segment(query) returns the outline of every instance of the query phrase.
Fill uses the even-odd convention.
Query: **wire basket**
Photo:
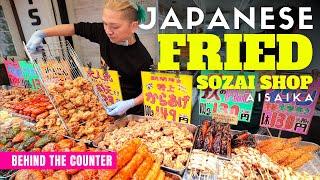
[[[25,50],[31,62],[32,63],[46,94],[53,105],[57,113],[59,119],[61,123],[69,135],[72,136],[69,127],[66,125],[65,120],[61,114],[56,98],[53,97],[49,90],[49,86],[54,84],[58,84],[68,80],[74,80],[79,77],[81,77],[88,82],[93,88],[93,92],[97,97],[103,108],[106,110],[107,105],[102,97],[93,81],[88,77],[80,60],[76,53],[68,41],[60,41],[56,43],[44,44],[40,50],[35,53],[30,53],[27,48],[25,44],[24,45]]]

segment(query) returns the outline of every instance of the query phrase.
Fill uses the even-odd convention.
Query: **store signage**
[[[117,71],[110,70],[106,71],[102,69],[94,68],[87,68],[86,66],[85,71],[88,75],[94,82],[97,88],[107,105],[111,105],[117,102],[122,100],[122,95],[120,85],[119,76]]]
[[[270,128],[276,129],[293,132],[300,134],[307,134],[310,126],[319,95],[320,83],[320,79],[314,81],[314,83],[310,85],[308,90],[269,90],[266,92],[269,96],[266,96],[264,101],[263,110],[260,122],[260,126]]]
[[[36,30],[42,29],[56,25],[55,16],[52,3],[50,0],[14,0],[14,2],[21,24],[24,35],[27,41],[31,36]],[[46,39],[48,43],[50,43],[58,41],[60,39],[57,37],[52,37]]]
[[[49,83],[53,83],[61,81],[70,80],[72,80],[72,77],[71,68],[69,64],[66,60],[60,60],[59,62],[55,60],[49,60],[38,63],[41,71],[44,82]]]
[[[6,68],[6,69],[10,83],[11,86],[23,87],[24,85],[24,81],[21,70],[19,66],[19,62],[13,59],[9,59],[5,58],[4,60],[3,58],[3,62]]]
[[[192,83],[192,76],[188,75],[182,75],[163,73],[143,72],[141,73],[142,79],[143,91],[145,116],[153,116],[151,117],[159,116],[167,120],[190,123],[191,119]]]
[[[200,91],[199,102],[199,115],[202,115],[212,117],[213,114],[218,113],[228,114],[237,116],[238,121],[246,122],[250,122],[250,121],[255,94],[255,90],[233,90],[217,89],[213,90],[209,88]],[[250,72],[228,71],[202,71],[201,74],[209,76],[212,75],[230,75],[239,76],[240,74],[246,77],[250,75],[256,76],[256,73]],[[229,82],[232,84],[233,82]]]
[[[26,88],[30,88],[34,90],[40,89],[41,85],[38,74],[36,72],[32,64],[31,63],[24,60],[20,60],[22,61],[19,61],[19,65],[21,69],[24,80],[25,86]]]

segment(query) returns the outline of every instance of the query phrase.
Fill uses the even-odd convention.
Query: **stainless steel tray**
[[[128,115],[119,119],[111,126],[105,131],[107,132],[111,132],[121,127],[126,127],[130,121],[137,121],[143,119],[153,119],[152,117],[148,117],[136,115]],[[181,175],[182,176],[186,168],[186,166],[182,169],[175,169],[165,166],[161,165],[162,169],[166,170],[166,171]],[[179,125],[187,127],[187,128],[193,135],[195,137],[198,128],[194,125],[192,124],[182,123],[178,123]],[[99,140],[103,141],[102,140],[101,138],[93,142],[93,146],[96,147],[98,147]],[[191,149],[189,153],[187,163],[190,157],[190,152],[193,150]],[[193,140],[193,144],[195,139],[195,138]]]
[[[297,170],[300,172],[306,172],[312,175],[319,175],[320,173],[320,150],[318,150],[314,155],[314,159],[311,160],[306,163],[301,167]],[[277,137],[272,137],[267,135],[263,135],[255,134],[255,136],[257,143],[260,141],[272,138],[279,138]],[[305,141],[301,141],[300,144],[301,145],[305,146],[306,145],[314,145],[320,147],[319,145],[314,143]]]

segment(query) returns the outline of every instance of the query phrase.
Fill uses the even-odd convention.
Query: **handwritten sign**
[[[40,68],[43,80],[48,83],[54,83],[67,80],[72,80],[72,77],[71,68],[69,64],[66,60],[59,60],[61,61],[53,60],[49,60],[39,63],[39,68]]]
[[[32,64],[29,62],[22,60],[18,62],[21,69],[25,84],[26,89],[27,88],[30,88],[34,90],[36,90],[40,88],[41,86],[41,84],[38,76]]]
[[[118,72],[116,71],[111,70],[105,71],[102,69],[94,68],[88,69],[90,68],[84,68],[84,69],[88,75],[94,82],[98,90],[105,101],[107,105],[111,105],[117,102],[122,100],[122,96]]]
[[[10,83],[11,86],[24,87],[24,81],[21,70],[19,66],[19,62],[13,59],[6,59],[6,57],[3,61],[4,64],[6,68],[8,76]]]
[[[229,114],[234,115],[238,117],[238,121],[246,122],[250,122],[250,121],[255,94],[255,90],[231,90],[219,89],[213,90],[209,88],[200,92],[199,101],[199,115],[202,115],[212,117],[212,113],[218,113]],[[209,76],[215,74],[233,75],[235,77],[241,73],[238,71],[203,71],[200,73]],[[242,72],[242,75],[246,76],[251,75],[257,75],[253,72]]]
[[[310,126],[319,95],[320,79],[318,79],[311,84],[308,90],[268,90],[266,93],[262,114],[260,122],[260,126],[292,132],[300,134],[307,134]]]
[[[141,72],[142,80],[144,101],[145,116],[155,116],[159,114],[165,119],[174,121],[190,123],[191,121],[192,82],[192,76],[186,75],[180,75],[178,76],[174,74],[161,73]]]
[[[212,116],[212,120],[213,118],[216,122],[225,123],[236,125],[238,124],[238,117],[236,115],[232,115],[220,113],[213,113]]]

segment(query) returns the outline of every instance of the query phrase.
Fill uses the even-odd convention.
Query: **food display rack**
[[[53,105],[58,115],[62,125],[70,136],[72,137],[72,134],[66,124],[64,119],[61,115],[60,110],[58,104],[56,100],[50,93],[48,88],[50,84],[63,82],[65,80],[73,80],[79,77],[81,77],[88,81],[93,88],[93,92],[98,98],[98,99],[106,111],[107,105],[98,90],[95,84],[87,75],[84,70],[84,67],[81,62],[78,56],[68,41],[60,41],[60,42],[48,44],[44,44],[41,50],[35,53],[30,53],[25,44],[24,43],[24,48],[27,55],[33,65],[35,70],[39,77],[39,79],[44,89],[45,94],[46,94],[50,101]],[[64,78],[60,79],[55,77],[51,77],[45,76],[45,71],[41,70],[41,66],[45,65],[45,64],[50,61],[54,63],[51,63],[55,66],[54,69],[60,69],[61,71],[71,73],[71,76],[67,76],[66,74],[59,74],[60,78],[61,76]]]
[[[115,122],[115,126],[110,129],[110,131],[113,131],[115,127],[117,129],[121,127],[126,127],[129,122],[132,121],[137,121],[140,119],[144,119],[149,118],[147,119],[152,119],[152,117],[148,117],[136,115],[128,115],[120,119]],[[181,176],[184,174],[186,167],[186,165],[184,168],[180,169],[176,169],[172,168],[162,165],[162,169],[169,172],[177,174]],[[181,126],[185,126],[193,135],[195,137],[196,134],[198,129],[197,126],[193,125],[194,124],[180,123],[179,121],[178,125]],[[93,142],[94,147],[98,147],[98,142]],[[190,154],[192,151],[192,149],[191,149],[188,155],[188,159],[190,158]],[[195,138],[193,138],[193,144],[195,139]]]

